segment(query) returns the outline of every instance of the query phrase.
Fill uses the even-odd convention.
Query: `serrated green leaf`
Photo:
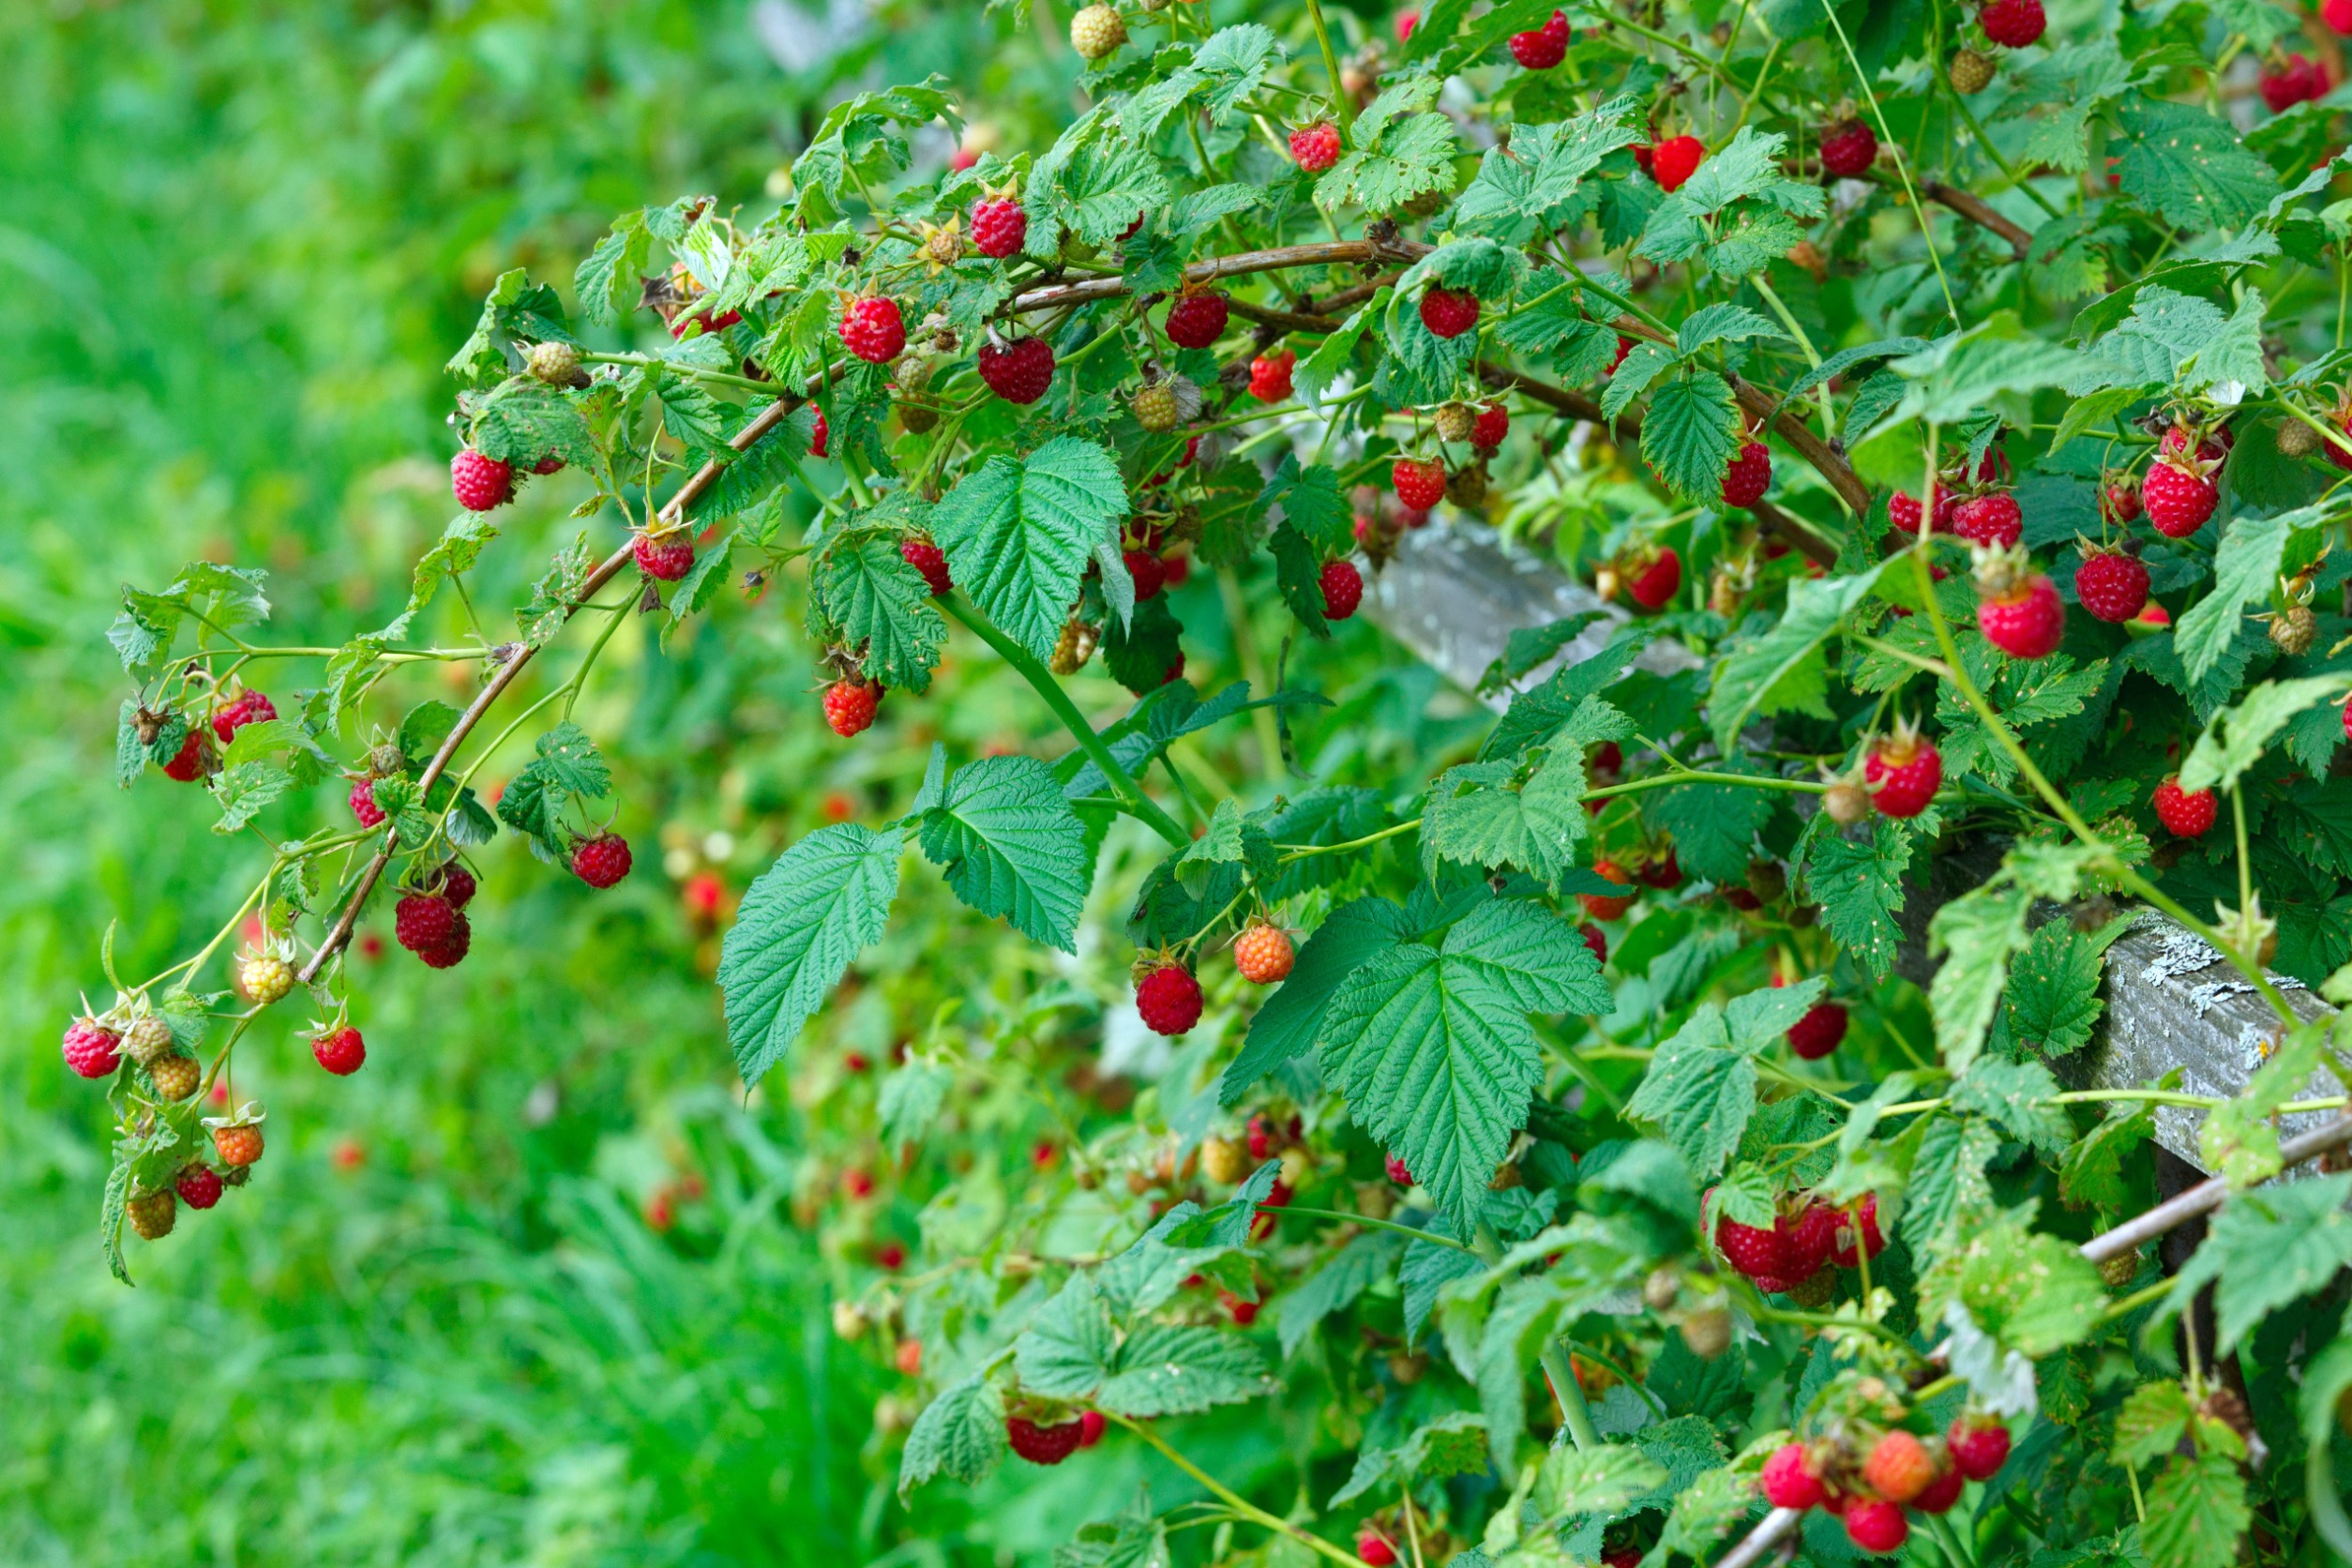
[[[1367,1440],[1359,1450],[1349,1479],[1326,1505],[1334,1510],[1366,1495],[1417,1480],[1439,1480],[1455,1475],[1485,1472],[1489,1459],[1483,1417],[1475,1412],[1457,1410],[1414,1428],[1402,1444],[1384,1446]]]
[[[1803,883],[1807,897],[1819,906],[1821,925],[1842,948],[1882,981],[1892,970],[1903,935],[1896,916],[1907,897],[1900,875],[1909,857],[1908,830],[1898,822],[1875,817],[1868,844],[1824,833],[1812,839],[1805,854]]]
[[[1944,905],[1930,921],[1930,948],[1944,955],[1930,987],[1929,999],[1939,1050],[1948,1068],[1955,1073],[1965,1072],[1981,1048],[2001,994],[2011,956],[2024,946],[2031,895],[2019,886],[1989,882]]]
[[[1365,1130],[1406,1162],[1418,1183],[1455,1214],[1474,1212],[1542,1074],[1529,1012],[1606,1012],[1613,1005],[1598,967],[1573,926],[1533,904],[1500,899],[1481,904],[1453,927],[1438,947],[1408,942],[1380,953],[1353,972],[1331,1000],[1320,1030],[1321,1063]]]
[[[1733,1049],[1722,1011],[1708,1003],[1657,1049],[1625,1111],[1628,1118],[1651,1126],[1684,1157],[1701,1180],[1720,1176],[1738,1146],[1756,1108],[1756,1070],[1749,1054]]]
[[[2003,1348],[2035,1359],[2085,1339],[2100,1326],[2107,1297],[2097,1269],[2073,1245],[2060,1238],[2029,1230],[2018,1214],[2011,1212],[1966,1235],[1924,1274],[1919,1286],[1922,1321],[1941,1321],[1948,1303],[1965,1306],[1973,1321]]]
[[[897,827],[875,831],[846,823],[819,829],[787,850],[747,890],[735,922],[722,943],[718,978],[731,1043],[746,1087],[752,1086],[787,1053],[806,1021],[829,993],[858,952],[880,936],[897,891],[903,837]]]
[[[1689,499],[1710,505],[1720,503],[1722,476],[1743,438],[1737,401],[1728,384],[1718,373],[1683,371],[1652,391],[1641,432],[1641,451],[1646,461],[1675,490]]]
[[[2215,559],[2215,580],[2211,591],[2185,612],[2176,625],[2174,645],[2191,679],[2200,682],[2236,641],[2246,606],[2258,600],[2267,602],[2278,578],[2287,538],[2296,526],[2299,513],[2265,519],[2239,517],[2232,520],[2223,535]]]
[[[1756,837],[1770,822],[1778,803],[1776,793],[1763,789],[1726,784],[1698,783],[1651,792],[1640,800],[1640,816],[1651,831],[1670,837],[1680,865],[1688,873],[1724,885],[1745,882]],[[1723,771],[1746,772],[1747,765],[1737,765]]]
[[[2279,188],[2278,177],[2266,161],[2244,148],[2230,124],[2196,106],[2146,96],[2136,91],[2125,95],[2116,109],[2121,189],[2127,197],[2160,215],[2171,226],[2192,235],[2239,228],[2262,214]]]
[[[599,457],[584,418],[562,390],[524,374],[505,381],[490,394],[473,429],[474,445],[487,455],[525,472],[550,454],[569,464],[593,469]]]
[[[915,1486],[940,1473],[972,1485],[990,1475],[1005,1450],[1004,1413],[1001,1395],[984,1373],[976,1373],[943,1390],[919,1415],[910,1432],[901,1461],[898,1490],[902,1499]]]
[[[1585,781],[1580,746],[1554,750],[1522,780],[1509,776],[1515,771],[1509,762],[1471,764],[1448,770],[1432,787],[1423,823],[1424,846],[1434,857],[1485,868],[1515,867],[1552,886],[1572,865],[1575,847],[1587,835],[1589,817],[1582,801]],[[1489,781],[1472,776],[1497,770],[1501,776]]]
[[[1297,953],[1290,975],[1277,988],[1251,1019],[1244,1046],[1222,1077],[1219,1098],[1222,1105],[1235,1105],[1250,1086],[1282,1063],[1312,1049],[1332,997],[1355,971],[1410,938],[1413,929],[1402,907],[1378,897],[1362,897],[1341,906],[1325,918]]]
[[[2147,1489],[2147,1514],[2137,1538],[2150,1568],[2228,1568],[2239,1560],[2242,1545],[2253,1517],[2247,1499],[2245,1480],[2236,1460],[2226,1454],[2209,1452],[2171,1460]]]
[[[1075,952],[1076,925],[1083,907],[1089,866],[1085,831],[1049,767],[1033,757],[1000,756],[980,759],[956,771],[948,779],[942,802],[924,815],[920,836],[925,854],[942,867],[948,884],[966,904],[985,915],[1005,918],[1025,935],[1065,952]]]
[[[826,618],[838,627],[848,647],[863,652],[862,669],[868,678],[918,692],[926,690],[946,638],[947,626],[925,581],[888,537],[870,535],[837,542],[825,551],[812,570],[812,586]]]
[[[931,522],[956,582],[996,625],[1040,659],[1049,657],[1078,591],[1078,580],[1099,543],[1115,543],[1115,530],[1127,512],[1127,496],[1114,459],[1101,445],[1065,435],[1048,442],[1020,461],[1000,455],[959,482],[932,510]]]
[[[2352,1197],[2352,1173],[2269,1185],[2233,1194],[2210,1225],[2205,1239],[2177,1274],[2164,1311],[2178,1315],[2208,1286],[2213,1287],[2219,1353],[2228,1354],[2265,1317],[2329,1285],[2352,1259],[2352,1217],[2343,1207]]]
[[[1200,1326],[1152,1325],[1139,1329],[1120,1349],[1117,1369],[1104,1381],[1094,1400],[1105,1410],[1139,1419],[1196,1412],[1260,1396],[1272,1388],[1261,1355],[1254,1344],[1238,1334]]]
[[[1909,1250],[1923,1256],[1940,1253],[1964,1217],[1974,1215],[1989,1205],[1991,1195],[1984,1169],[2001,1145],[1998,1133],[1980,1120],[1938,1117],[1928,1124],[1914,1159],[1900,1224],[1903,1238]]]
[[[1792,580],[1782,619],[1762,635],[1738,642],[1717,667],[1709,703],[1711,729],[1719,746],[1729,755],[1740,732],[1752,718],[1794,710],[1828,717],[1825,685],[1817,651],[1848,614],[1866,600],[1880,576],[1876,568],[1850,576],[1819,580]]]
[[[2235,790],[2241,776],[2259,760],[2271,738],[2300,713],[2352,687],[2352,671],[2257,684],[2239,702],[2217,711],[2180,766],[2179,782],[2182,790]]]

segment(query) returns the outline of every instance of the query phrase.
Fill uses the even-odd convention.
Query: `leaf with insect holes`
[[[999,755],[973,761],[948,776],[942,801],[924,815],[920,836],[925,854],[942,867],[948,885],[965,903],[984,915],[1004,917],[1025,935],[1065,952],[1076,952],[1075,936],[1091,870],[1085,830],[1049,767],[1035,758]]]
[[[1000,454],[965,477],[932,509],[931,523],[957,583],[998,626],[1041,660],[1050,656],[1087,564],[1103,542],[1116,543],[1115,528],[1127,513],[1127,496],[1114,458],[1098,445],[1067,436],[1052,439],[1019,460]]]
[[[2239,229],[2262,213],[2279,188],[2279,177],[2265,159],[2245,148],[2230,124],[2198,106],[2149,97],[2134,89],[2120,99],[2116,110],[2117,139],[2110,143],[2120,155],[2118,167],[2123,194],[2187,235]]]
[[[1922,1276],[1920,1284],[1921,1321],[1941,1321],[1950,1304],[1965,1305],[1971,1319],[2002,1346],[2034,1359],[2085,1339],[2098,1328],[2108,1298],[2097,1270],[2073,1244],[2058,1237],[2028,1229],[2020,1214],[2013,1211],[1972,1228]]]
[[[1909,829],[1898,822],[1876,816],[1868,843],[1858,843],[1824,830],[1812,837],[1806,852],[1803,872],[1804,894],[1819,907],[1822,928],[1847,953],[1880,981],[1891,972],[1904,934],[1896,918],[1907,898],[1901,874],[1909,857]]]
[[[1624,95],[1561,122],[1516,126],[1508,147],[1495,146],[1484,154],[1478,173],[1456,202],[1452,219],[1457,231],[1516,246],[1557,227],[1579,205],[1582,183],[1610,153],[1642,140],[1642,133],[1635,118],[1638,100]]]
[[[511,779],[498,800],[497,818],[559,853],[565,848],[567,830],[564,811],[576,798],[603,799],[611,793],[611,772],[590,736],[576,724],[567,719],[538,738],[535,759]]]
[[[562,390],[524,374],[503,382],[486,400],[473,430],[474,445],[486,455],[513,464],[519,472],[528,470],[551,454],[575,467],[593,468],[600,457],[584,418]]]
[[[1734,1049],[1722,1012],[1709,1003],[1702,1005],[1678,1032],[1659,1047],[1625,1112],[1628,1118],[1654,1129],[1687,1160],[1701,1180],[1720,1175],[1738,1146],[1756,1107],[1756,1069],[1748,1053]]]
[[[1736,400],[1726,379],[1713,371],[1693,372],[1685,370],[1654,388],[1642,427],[1641,449],[1644,459],[1669,486],[1687,498],[1706,504],[1719,503],[1723,475],[1742,440],[1742,426]]]
[[[902,1456],[898,1487],[901,1498],[925,1481],[942,1473],[971,1485],[983,1481],[992,1472],[1005,1452],[1004,1411],[1001,1396],[984,1369],[945,1389],[921,1412],[910,1432]]]
[[[1405,942],[1375,957],[1351,974],[1330,1002],[1320,1031],[1320,1063],[1361,1126],[1406,1162],[1418,1183],[1454,1214],[1474,1213],[1541,1077],[1541,1061],[1527,1016],[1531,1012],[1605,1013],[1614,1006],[1596,962],[1574,927],[1533,903],[1498,899],[1480,904],[1447,930],[1438,946]]]
[[[897,888],[903,837],[895,826],[878,832],[847,822],[819,829],[788,849],[746,891],[736,920],[722,943],[718,976],[729,1036],[744,1083],[750,1087],[786,1055],[805,1024],[862,949],[880,937]]]
[[[1441,113],[1414,113],[1435,97],[1440,83],[1428,77],[1408,77],[1384,89],[1354,120],[1347,133],[1347,151],[1319,180],[1315,193],[1316,204],[1332,210],[1352,203],[1374,214],[1388,212],[1421,194],[1451,192],[1458,145],[1454,122]]]

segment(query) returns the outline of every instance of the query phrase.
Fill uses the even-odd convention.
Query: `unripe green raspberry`
[[[202,1072],[193,1058],[175,1053],[163,1055],[146,1065],[159,1099],[170,1104],[185,1100],[197,1091]]]
[[[143,1065],[151,1065],[158,1060],[173,1049],[173,1039],[168,1024],[158,1014],[146,1013],[133,1019],[121,1036],[125,1051]]]
[[[1168,383],[1154,383],[1138,390],[1131,402],[1137,421],[1147,430],[1162,432],[1174,429],[1179,422],[1180,412],[1175,390]]]
[[[168,1187],[140,1194],[129,1199],[126,1212],[135,1231],[142,1239],[152,1241],[169,1234],[174,1227],[176,1214],[176,1199],[173,1191]]]
[[[264,951],[247,954],[239,964],[238,975],[240,987],[256,1004],[268,1005],[279,1001],[293,989],[296,979],[294,968],[281,957]]]
[[[1450,401],[1440,406],[1434,413],[1433,421],[1436,431],[1441,441],[1456,444],[1469,442],[1475,429],[1476,411],[1461,401]]]
[[[1993,60],[1973,49],[1962,48],[1953,54],[1949,65],[1949,79],[1955,91],[1963,96],[1975,95],[1990,84],[1995,69]]]
[[[1093,61],[1106,57],[1127,42],[1127,34],[1115,8],[1108,4],[1097,3],[1086,7],[1075,14],[1070,24],[1070,40],[1075,51],[1085,60]]]
[[[527,355],[527,366],[530,374],[542,382],[556,385],[571,385],[580,374],[579,352],[572,344],[559,341],[548,341],[533,345]]]

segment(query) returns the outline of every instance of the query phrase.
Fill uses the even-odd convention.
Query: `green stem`
[[[2009,181],[2012,187],[2022,190],[2053,219],[2061,216],[2057,208],[2028,182],[2021,180],[2013,166],[2005,159],[1976,120],[1964,97],[1951,87],[1947,74],[1943,79],[1945,88],[1963,122],[1967,125],[1976,141]]]
[[[778,392],[778,384],[774,381],[707,369],[665,359],[654,354],[621,353],[581,352],[578,356],[582,363],[604,363],[666,369],[698,380],[774,396]]]
[[[1278,1218],[1290,1215],[1334,1220],[1369,1228],[1393,1231],[1416,1240],[1467,1252],[1475,1252],[1474,1248],[1451,1237],[1399,1223],[1358,1214],[1294,1206],[1279,1207],[1262,1203],[1257,1205],[1258,1213]]]
[[[1117,759],[1053,676],[1029,651],[1009,638],[967,605],[959,595],[951,594],[939,601],[945,611],[983,640],[1035,689],[1119,794],[1126,801],[1130,813],[1158,833],[1173,849],[1188,849],[1192,838],[1141,788]]]
[[[1900,156],[1900,144],[1888,124],[1867,76],[1830,0],[1823,0],[1824,9],[1877,124],[1880,140],[1897,151],[1895,165],[1921,232],[1927,253],[1937,274],[1954,328],[1964,325],[1934,241],[1925,207],[1913,188],[1906,158]]]
[[[1422,819],[1417,817],[1359,838],[1326,846],[1306,845],[1297,846],[1276,846],[1284,851],[1279,862],[1285,864],[1294,860],[1354,851],[1413,831],[1421,825]]]
[[[1768,776],[1751,776],[1699,770],[1683,770],[1584,792],[1583,800],[1602,799],[1682,784],[1708,783],[1756,788],[1786,792],[1825,793],[1830,786],[1820,782]]]
[[[2175,1281],[2168,1275],[2135,1292],[2109,1303],[2103,1310],[2103,1318],[2107,1320],[2123,1318],[2167,1294],[2174,1289]]]
[[[1750,280],[1799,345],[1813,370],[1819,370],[1822,361],[1814,345],[1789,309],[1771,285],[1761,271]],[[1823,417],[1824,437],[1834,438],[1837,430],[1829,383],[1825,380],[1816,388]]]
[[[1369,1568],[1354,1555],[1251,1503],[1184,1457],[1147,1425],[1115,1412],[1106,1412],[1109,1418],[1135,1435],[1238,1514],[1261,1526],[1288,1537],[1345,1568]]]
[[[1341,69],[1319,0],[1307,0],[1307,9],[1313,30],[1330,80],[1334,111],[1343,136],[1351,128],[1355,107],[1345,88]]]
[[[1597,1449],[1603,1444],[1560,1340],[1547,1335],[1538,1357],[1572,1440],[1580,1450]],[[1500,1265],[1503,1253],[1490,1227],[1482,1219],[1474,1231],[1472,1250],[1490,1269]]]

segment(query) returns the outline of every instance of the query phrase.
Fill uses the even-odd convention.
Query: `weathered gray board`
[[[2179,1067],[2184,1093],[2228,1097],[2242,1090],[2274,1025],[2269,1006],[2209,945],[2169,920],[2148,911],[2105,955],[2105,1013],[2084,1064],[2089,1085],[2143,1088]],[[1510,548],[1488,527],[1455,520],[1409,533],[1367,594],[1368,614],[1380,628],[1465,689],[1473,689],[1512,632],[1598,608],[1621,620],[1625,613],[1529,553]],[[1903,916],[1907,938],[1901,969],[1922,982],[1933,970],[1924,954],[1923,928],[1933,909],[1991,871],[1994,857],[1963,853],[1940,864],[1952,883],[1913,892]],[[2166,1107],[2156,1112],[2159,1143],[2199,1168],[2196,1110]],[[1598,622],[1562,652],[1566,662],[1591,656],[1607,641],[1612,626]],[[1646,651],[1640,664],[1663,671],[1692,662],[1679,645],[1662,642]],[[2300,1018],[2333,1011],[2296,981],[2277,977]],[[2315,1112],[2284,1119],[2289,1136],[2327,1123],[2334,1113]],[[2339,1093],[2335,1081],[2323,1072],[2310,1082],[2312,1098]],[[1507,705],[1507,695],[1487,700],[1498,709]]]

